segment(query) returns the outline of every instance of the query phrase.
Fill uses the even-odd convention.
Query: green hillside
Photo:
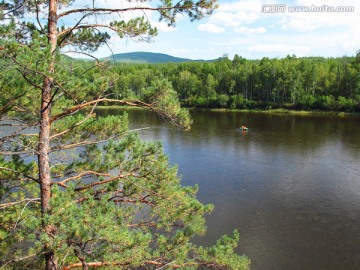
[[[176,57],[165,54],[160,53],[142,52],[130,52],[132,53],[127,53],[115,54],[111,56],[107,57],[101,60],[108,60],[117,62],[138,63],[171,63],[169,62],[175,63],[192,61],[194,60],[189,59]]]

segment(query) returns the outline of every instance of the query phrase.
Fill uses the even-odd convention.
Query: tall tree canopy
[[[178,94],[181,103],[189,107],[218,108],[224,107],[234,109],[263,109],[270,108],[317,109],[335,111],[360,112],[360,71],[358,56],[354,57],[325,58],[319,57],[300,57],[290,56],[280,59],[270,59],[265,57],[260,60],[247,60],[236,55],[232,62],[228,57],[209,62],[194,62],[170,63],[153,65],[149,64],[117,63],[113,65],[112,71],[118,82],[114,87],[113,92],[134,96],[141,96],[142,89],[151,83],[151,78],[163,76],[169,80]]]
[[[146,90],[142,91],[141,100],[125,98],[111,95],[111,90],[117,82],[107,70],[106,64],[98,62],[80,64],[60,55],[64,49],[85,53],[93,52],[108,41],[112,34],[142,41],[147,41],[158,33],[149,20],[149,12],[158,13],[161,21],[173,26],[178,14],[187,14],[191,20],[200,19],[216,7],[215,0],[189,0],[173,3],[169,0],[162,0],[155,3],[148,1],[114,1],[114,5],[107,6],[107,1],[37,0],[3,0],[0,4],[0,53],[1,57],[0,144],[0,267],[6,269],[59,269],[92,268],[147,269],[178,268],[195,269],[199,267],[213,268],[248,269],[249,259],[232,253],[238,239],[237,231],[232,237],[224,236],[211,248],[196,247],[189,241],[193,236],[204,234],[205,228],[203,215],[211,210],[212,206],[202,204],[195,198],[197,187],[181,187],[176,168],[171,166],[158,143],[142,143],[136,134],[128,130],[126,115],[118,116],[96,117],[95,108],[99,103],[107,102],[148,108],[160,114],[186,130],[191,124],[188,113],[180,108],[176,94],[167,80],[157,77]]]

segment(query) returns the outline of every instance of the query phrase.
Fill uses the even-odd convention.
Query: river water
[[[198,244],[211,245],[222,235],[237,229],[240,233],[240,240],[237,252],[248,256],[252,261],[252,270],[335,269],[360,269],[360,117],[319,116],[229,112],[191,111],[194,123],[190,132],[179,131],[151,112],[131,109],[128,113],[132,128],[150,127],[140,132],[142,138],[146,140],[160,140],[172,163],[178,165],[183,185],[199,185],[198,199],[204,203],[214,204],[216,210],[207,217],[208,232],[206,236],[195,240]],[[100,110],[100,114],[118,114],[118,110]],[[242,125],[250,127],[246,133],[237,128]]]

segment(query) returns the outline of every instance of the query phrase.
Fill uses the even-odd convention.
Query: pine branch
[[[22,155],[26,154],[33,155],[37,154],[37,151],[0,151],[0,154],[5,156],[18,155]]]
[[[39,6],[37,0],[35,0],[36,12],[36,19],[41,31],[41,33],[46,34],[46,33],[40,21],[39,16]]]
[[[23,176],[29,180],[30,180],[34,181],[38,183],[38,179],[32,177],[21,172],[8,168],[4,167],[0,167],[0,170],[4,170],[12,172],[18,175],[22,175]],[[0,179],[0,181],[3,180],[17,180],[21,181],[22,180],[26,180],[22,178],[20,179]]]
[[[24,144],[20,141],[22,140],[16,140],[15,138],[13,139],[5,140],[8,141],[10,143],[15,143],[19,146],[20,146],[21,150],[22,148],[24,152],[25,150],[29,151],[33,151],[35,152],[36,150],[32,148],[31,149],[31,144],[37,144],[37,142],[35,141],[29,141],[27,145]],[[38,136],[35,134],[31,134],[28,136]]]
[[[108,183],[124,178],[131,176],[134,176],[134,173],[132,172],[140,168],[136,168],[131,172],[130,172],[126,174],[121,174],[115,177],[105,180],[97,182],[92,183],[82,187],[76,188],[75,191],[80,191],[84,190],[100,185]]]
[[[40,89],[41,91],[42,87],[43,86],[33,83],[28,77],[29,73],[25,72],[24,72],[18,68],[15,69],[22,75],[22,76],[25,80],[27,82],[35,88]],[[30,70],[28,69],[27,69],[28,71]]]
[[[33,125],[17,124],[0,124],[0,126],[19,126],[23,127],[17,130],[11,134],[6,136],[0,137],[0,145],[7,141],[8,141],[15,138],[19,136],[23,136],[27,134],[18,133],[25,130],[31,127],[35,127]],[[32,133],[31,135],[33,135]]]
[[[63,53],[66,53],[64,54],[68,53],[72,53],[81,54],[89,57],[95,60],[97,64],[98,65],[93,66],[92,68],[93,68],[100,64],[100,62],[98,58],[93,55],[92,54],[80,51],[75,51],[69,50]]]
[[[74,148],[80,147],[97,144],[107,142],[115,138],[115,136],[113,136],[106,139],[94,141],[84,141],[82,142],[65,145],[63,146],[61,145],[51,148],[49,152],[52,152],[66,150]]]
[[[88,120],[89,118],[94,116],[94,114],[93,113],[97,105],[97,103],[96,102],[91,110],[84,119],[79,122],[75,124],[71,127],[68,129],[54,135],[50,136],[50,140],[51,140],[55,138],[63,135],[69,132],[74,130],[74,129],[82,124]]]
[[[18,61],[17,61],[15,56],[10,56],[9,58],[18,66],[23,68],[23,69],[27,71],[32,72],[43,77],[44,79],[48,79],[49,77],[45,74],[37,70],[31,69],[26,66],[27,65],[22,64]]]
[[[75,176],[70,177],[63,180],[59,182],[55,182],[51,184],[55,184],[61,186],[65,188],[67,188],[68,187],[64,184],[66,183],[73,180],[81,178],[84,176],[88,175],[105,176],[111,176],[110,174],[106,173],[102,173],[91,171],[85,171],[87,172],[83,172]]]
[[[17,6],[15,5],[14,4],[13,9],[11,9],[3,14],[3,16],[5,16],[11,13],[13,13],[22,8],[26,6],[27,2],[26,4],[27,1],[25,0],[21,2],[19,0],[18,4],[20,2],[21,4]]]
[[[116,28],[106,24],[91,24],[89,25],[76,25],[73,27],[67,29],[59,33],[59,36],[65,35],[65,36],[59,43],[59,45],[75,30],[81,29],[96,28],[100,27],[102,28],[106,28],[111,30],[115,32],[116,32]]]
[[[38,254],[40,253],[33,254],[23,257],[15,259],[10,260],[5,263],[4,264],[0,266],[0,269],[5,268],[3,269],[7,269],[5,267],[10,264],[13,263],[20,262],[34,257],[38,257],[39,255],[43,255],[47,252],[41,252],[43,253]]]
[[[138,227],[158,227],[156,223],[152,222],[140,222],[142,223],[132,224],[127,225],[127,227],[133,228]]]
[[[162,267],[160,268],[155,268],[157,269],[161,269],[164,267],[179,268],[183,268],[187,266],[195,266],[202,265],[207,266],[211,268],[218,269],[226,269],[221,267],[221,265],[205,263],[189,262],[190,263],[177,264],[176,265],[174,261],[170,262],[163,262],[160,257],[158,260],[151,260],[145,261],[144,260],[143,265],[152,265],[156,267]],[[104,267],[125,266],[131,264],[131,262],[126,262],[122,263],[116,262],[87,262],[88,266],[93,268]],[[65,266],[63,266],[61,270],[68,270],[73,269],[80,268],[84,267],[82,263],[76,263]]]
[[[88,268],[88,263],[86,262],[86,258],[80,254],[82,253],[77,249],[75,247],[74,252],[77,257],[81,262],[83,270],[87,270]]]
[[[30,72],[28,73],[33,73],[37,75],[39,75],[45,79],[49,79],[49,77],[44,73],[37,70],[31,69],[17,61],[15,57],[9,57],[14,63],[26,71]],[[53,86],[57,86],[67,95],[71,98],[77,103],[79,103],[78,102],[74,96],[73,98],[73,95],[63,87],[61,83],[54,79],[53,80]],[[24,76],[25,73],[19,69],[15,69],[20,73],[21,73],[25,80],[30,84],[37,88],[42,89],[42,87],[38,85],[33,84],[32,82],[28,80],[26,76]],[[1,108],[0,113],[2,109],[3,111],[3,108]],[[22,96],[26,94],[25,92]],[[54,98],[55,94],[53,97]]]
[[[5,108],[13,104],[14,102],[15,104],[15,101],[22,97],[27,93],[25,92],[17,96],[11,98],[5,105],[0,108],[0,115],[3,115],[5,111]]]
[[[110,191],[106,188],[105,189],[97,190],[93,193],[92,192],[91,196],[95,196],[94,197],[100,194],[102,194]],[[82,197],[84,198],[80,198],[75,201],[76,203],[80,203],[86,201],[90,199],[90,197]],[[121,192],[122,194],[123,190],[116,190],[116,192]]]
[[[26,125],[22,124],[18,124],[6,123],[4,124],[0,124],[0,126],[17,127],[22,127]]]
[[[109,200],[115,203],[125,202],[126,203],[142,203],[146,204],[150,206],[155,206],[156,204],[147,200],[141,198],[139,199],[134,199],[118,198],[120,199],[115,199]]]
[[[92,15],[98,14],[102,14],[123,13],[129,11],[159,11],[157,12],[164,11],[168,11],[173,9],[177,6],[169,6],[163,7],[165,6],[161,7],[134,7],[118,9],[100,8],[85,8],[75,9],[63,12],[58,15],[58,19],[65,16],[76,13],[88,13]],[[192,6],[187,9],[193,8],[196,6]]]
[[[24,203],[25,201],[27,204],[31,202],[36,203],[42,199],[38,198],[32,198],[34,199],[26,198],[28,199],[24,199],[20,201],[7,203],[1,204],[0,205],[0,209],[4,209],[8,207]]]
[[[88,262],[87,265],[93,268],[95,268],[107,266],[125,266],[130,264],[130,262],[124,263],[106,262]],[[68,270],[72,269],[81,268],[83,267],[83,263],[76,263],[72,264],[65,266],[62,267],[61,270]]]
[[[150,105],[140,101],[136,100],[120,100],[104,98],[100,98],[95,100],[77,105],[71,108],[70,108],[63,112],[59,114],[52,117],[50,121],[51,121],[51,123],[61,118],[74,113],[75,112],[81,109],[92,105],[100,102],[104,102],[119,103],[123,105],[135,106],[140,107],[145,107],[150,108],[154,110]]]
[[[65,34],[65,36],[58,42],[58,46],[62,47],[61,46],[61,45],[64,41],[73,31],[74,30],[79,26],[83,19],[84,19],[89,15],[87,14],[86,14],[81,17],[83,18],[80,18],[77,22],[74,27],[68,29],[59,33],[58,32],[58,37],[60,37]]]
[[[104,28],[108,29],[117,33],[119,33],[119,29],[117,27],[108,25],[109,24],[90,24],[88,25],[77,25],[71,28],[69,28],[59,33],[59,36],[65,35],[65,36],[59,43],[59,47],[65,41],[66,37],[67,37],[75,30],[96,28],[94,29],[100,28]],[[144,41],[149,42],[149,39],[143,38],[141,38],[141,34],[135,32],[131,29],[122,28],[122,34],[126,35],[131,38],[134,38],[140,35],[141,40]],[[69,45],[73,43],[69,43],[64,45]]]

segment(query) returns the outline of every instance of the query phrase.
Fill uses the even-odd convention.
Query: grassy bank
[[[354,113],[335,111],[313,110],[299,110],[282,108],[270,109],[240,109],[218,108],[202,108],[188,107],[189,110],[198,110],[209,111],[226,112],[230,112],[259,113],[276,114],[280,114],[303,115],[329,115],[342,116],[340,117],[347,116],[360,116],[360,113]],[[103,110],[108,109],[112,109],[135,110],[146,110],[146,108],[131,106],[123,106],[115,105],[111,106],[107,105],[101,105],[96,108]]]
[[[355,113],[343,112],[335,111],[313,110],[303,110],[287,109],[283,108],[271,109],[239,109],[217,108],[190,108],[188,109],[195,110],[204,110],[222,112],[232,112],[257,113],[278,114],[282,114],[303,115],[326,115],[347,116],[360,116],[360,113]]]

